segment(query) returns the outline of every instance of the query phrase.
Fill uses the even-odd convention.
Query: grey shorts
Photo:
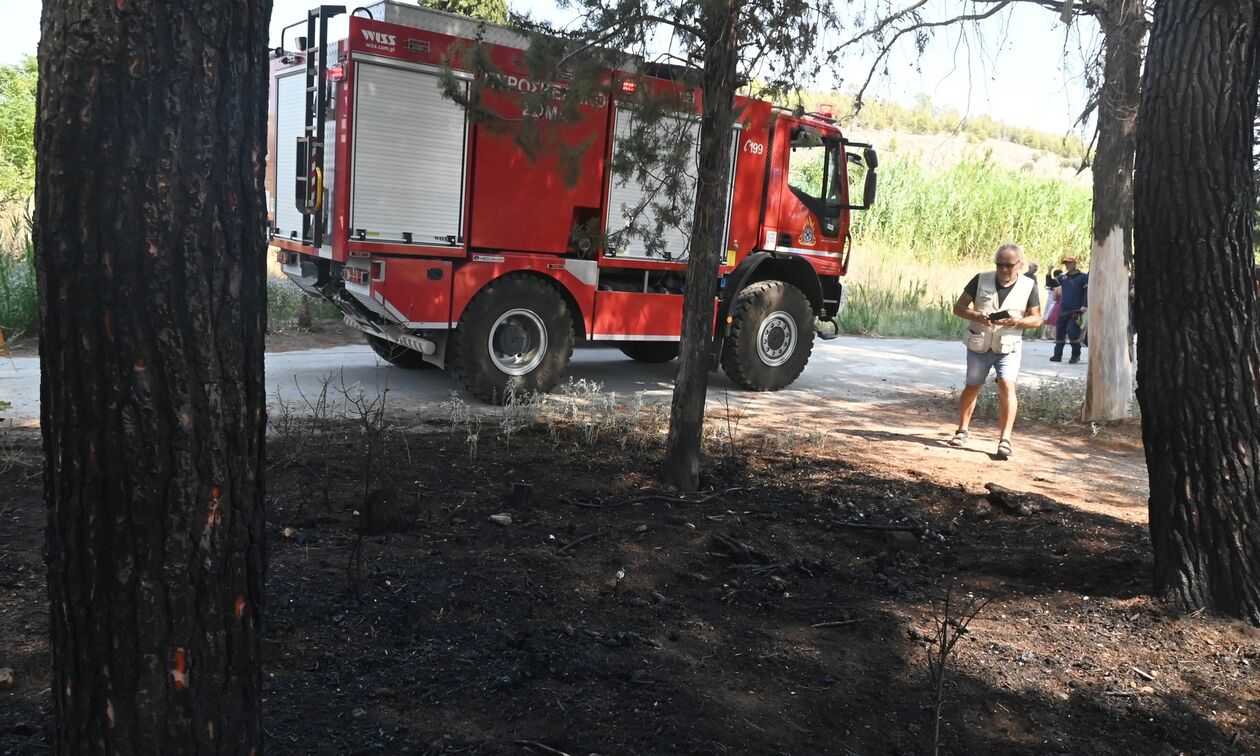
[[[1020,366],[1022,350],[1018,350],[1005,354],[990,352],[979,353],[967,350],[966,384],[972,386],[983,385],[990,371],[995,370],[997,380],[1014,382],[1017,378]]]

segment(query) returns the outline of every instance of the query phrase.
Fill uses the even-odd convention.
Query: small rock
[[[500,513],[489,516],[489,520],[493,523],[502,526],[509,526],[513,524],[513,519],[511,515],[507,513]]]
[[[646,533],[648,530],[648,526],[645,524],[641,524],[635,528],[635,533]]]
[[[1155,695],[1155,689],[1151,686],[1143,686],[1138,689],[1139,694],[1144,695]]]
[[[361,708],[355,708],[352,712],[352,717],[356,719],[364,717],[367,713],[365,709]]]
[[[0,668],[0,689],[8,690],[13,688],[17,682],[13,670],[10,668],[6,667],[4,668]]]
[[[1055,694],[1057,699],[1063,701],[1067,701],[1071,699],[1068,693],[1061,691]]]
[[[967,510],[967,514],[972,517],[979,518],[988,518],[992,516],[993,512],[993,507],[987,498],[979,497],[974,500]]]

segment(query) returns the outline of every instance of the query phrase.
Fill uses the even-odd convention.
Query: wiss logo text
[[[381,46],[392,47],[396,46],[396,35],[388,34],[365,29],[361,31],[368,43],[374,43]]]

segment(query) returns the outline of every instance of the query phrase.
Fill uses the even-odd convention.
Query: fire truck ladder
[[[305,52],[305,89],[304,133],[297,141],[297,148],[295,197],[297,207],[303,214],[303,242],[316,247],[322,247],[324,231],[323,213],[324,201],[324,138],[326,122],[327,87],[326,64],[328,37],[328,19],[346,12],[345,6],[322,5],[308,12],[306,37],[301,38],[299,45]]]

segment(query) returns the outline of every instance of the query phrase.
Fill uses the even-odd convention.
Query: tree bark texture
[[[48,516],[47,553],[57,752],[252,753],[262,749],[260,639],[265,564],[263,502],[265,267],[264,178],[269,0],[45,0],[41,28],[37,133],[36,247],[39,282],[42,424]]]
[[[1257,86],[1258,7],[1254,0],[1165,0],[1157,6],[1143,75],[1135,188],[1136,313],[1139,335],[1138,388],[1150,484],[1150,528],[1154,551],[1156,592],[1184,609],[1205,608],[1260,623],[1260,504],[1257,497],[1260,449],[1260,330],[1253,286],[1252,212],[1254,192],[1250,155]]]
[[[1104,38],[1104,61],[1098,105],[1098,142],[1093,164],[1093,233],[1090,269],[1089,321],[1089,353],[1085,416],[1087,420],[1116,420],[1128,417],[1133,376],[1128,347],[1129,313],[1129,262],[1132,258],[1133,198],[1132,181],[1143,40],[1146,34],[1146,0],[1109,0],[1097,16]]]
[[[665,460],[662,467],[662,479],[684,490],[697,490],[699,483],[701,448],[709,373],[713,366],[711,354],[718,267],[724,256],[725,231],[723,227],[726,191],[730,181],[729,159],[735,114],[734,97],[738,86],[737,67],[739,56],[739,3],[734,0],[706,0],[702,7],[701,27],[709,32],[705,44],[705,61],[702,77],[703,103],[698,162],[698,180],[693,228],[694,236],[687,272],[679,362],[673,397]]]

